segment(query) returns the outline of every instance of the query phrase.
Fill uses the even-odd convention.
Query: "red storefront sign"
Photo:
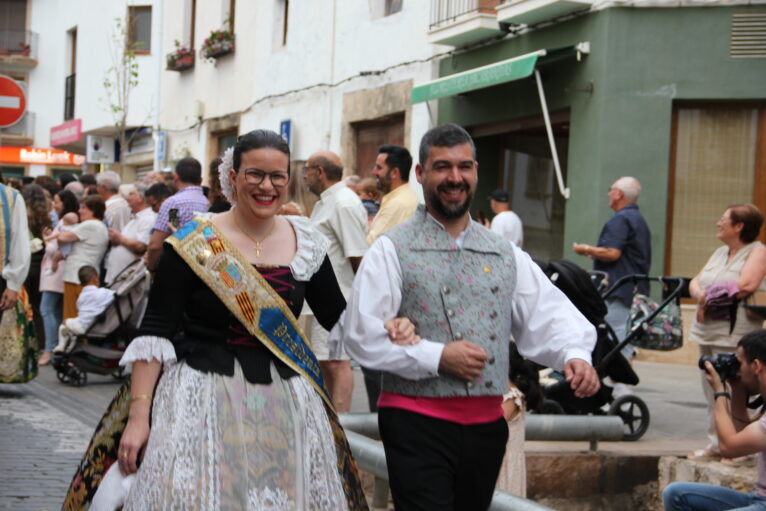
[[[0,163],[19,164],[39,164],[63,166],[81,166],[85,161],[85,156],[71,153],[66,151],[54,149],[47,149],[28,147],[0,147]]]
[[[81,119],[74,119],[57,126],[52,127],[50,133],[50,143],[53,147],[80,141],[82,138],[81,125],[82,123]]]

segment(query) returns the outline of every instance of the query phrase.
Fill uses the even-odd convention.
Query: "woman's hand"
[[[121,472],[125,475],[133,474],[137,471],[138,463],[143,455],[144,450],[148,440],[150,428],[148,414],[145,416],[131,416],[123,433],[120,442],[118,450],[118,461]]]
[[[415,326],[409,319],[400,317],[388,321],[384,325],[392,342],[398,345],[412,345],[420,343],[420,337],[415,332]]]

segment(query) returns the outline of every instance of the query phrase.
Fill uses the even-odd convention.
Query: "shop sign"
[[[50,142],[53,147],[80,141],[82,137],[81,126],[82,128],[82,123],[81,119],[73,119],[57,126],[52,127],[50,133]]]
[[[87,135],[87,150],[86,157],[88,163],[103,164],[115,163],[115,140],[113,137],[109,137],[93,135]]]
[[[0,147],[0,162],[4,163],[19,164],[38,164],[64,166],[81,166],[85,161],[85,157],[81,155],[71,153],[62,150],[27,147]]]

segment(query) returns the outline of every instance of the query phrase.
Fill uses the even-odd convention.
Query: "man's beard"
[[[429,190],[426,194],[426,202],[438,215],[447,220],[457,219],[463,216],[469,210],[473,197],[473,193],[467,183],[463,182],[458,184],[441,184],[433,191]],[[451,205],[445,204],[439,196],[439,192],[444,191],[449,191],[455,189],[460,189],[465,190],[467,195],[465,200],[462,204]]]
[[[381,191],[384,195],[390,192],[392,183],[391,182],[390,177],[387,173],[386,175],[381,175],[377,177],[377,181],[376,185],[377,189]]]

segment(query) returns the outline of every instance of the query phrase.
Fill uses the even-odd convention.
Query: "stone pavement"
[[[43,367],[38,378],[27,384],[15,385],[0,385],[0,511],[52,511],[60,509],[64,496],[96,424],[118,385],[109,378],[94,377],[91,387],[76,388],[65,386],[56,381],[55,372],[49,367]]]

